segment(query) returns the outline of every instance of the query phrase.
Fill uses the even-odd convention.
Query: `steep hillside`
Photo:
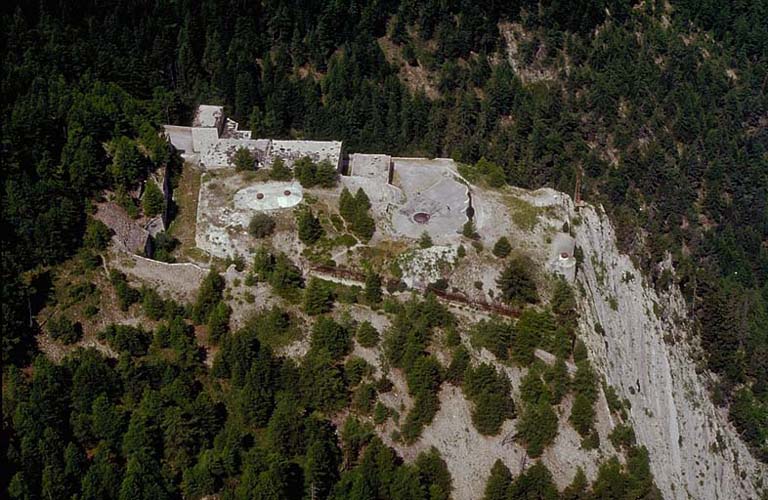
[[[580,326],[593,360],[622,398],[631,402],[630,416],[638,441],[648,448],[652,469],[665,498],[757,498],[764,485],[768,472],[766,464],[756,461],[722,411],[715,407],[708,396],[709,375],[695,362],[701,355],[684,302],[676,285],[666,292],[658,293],[652,289],[629,257],[618,252],[613,226],[600,210],[588,205],[577,212],[570,206],[571,213],[582,221],[574,229],[577,244],[583,249],[585,258],[579,272],[580,306]]]

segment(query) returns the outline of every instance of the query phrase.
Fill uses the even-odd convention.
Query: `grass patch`
[[[178,261],[189,260],[200,260],[200,251],[196,247],[195,241],[196,219],[199,193],[201,182],[201,171],[188,164],[185,164],[177,186],[174,192],[174,200],[176,204],[176,214],[168,229],[168,234],[177,239],[180,243],[174,254]],[[207,259],[203,254],[203,261]]]
[[[505,202],[511,210],[511,215],[513,223],[523,230],[531,231],[539,222],[539,218],[546,209],[537,207],[526,201],[514,195],[509,195],[504,197]]]

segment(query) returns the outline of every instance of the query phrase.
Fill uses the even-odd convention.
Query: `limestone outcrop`
[[[649,449],[651,468],[658,486],[666,499],[757,499],[768,476],[768,467],[754,459],[727,418],[727,414],[712,403],[705,384],[706,370],[698,375],[694,358],[696,348],[682,295],[674,285],[667,293],[659,294],[646,282],[629,257],[618,252],[613,225],[601,210],[587,205],[577,213],[568,198],[565,203],[572,219],[580,219],[581,223],[573,226],[577,246],[582,249],[584,257],[578,273],[576,286],[580,290],[581,330],[593,363],[620,395],[631,403],[631,420],[639,443]]]

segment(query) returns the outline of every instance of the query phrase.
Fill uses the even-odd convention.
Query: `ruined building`
[[[289,168],[294,162],[303,157],[308,157],[316,162],[327,160],[339,170],[341,163],[342,142],[337,141],[284,140],[268,139],[252,139],[250,130],[240,130],[237,122],[225,116],[223,106],[200,105],[197,110],[191,127],[171,125],[164,126],[165,135],[186,160],[198,163],[206,169],[233,167],[235,153],[241,148],[247,148],[254,157],[259,168],[270,168],[275,158],[281,158]]]

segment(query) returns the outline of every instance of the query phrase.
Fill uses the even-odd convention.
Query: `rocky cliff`
[[[581,329],[592,360],[620,396],[631,403],[631,419],[639,443],[649,448],[651,467],[657,484],[667,499],[757,499],[768,476],[768,466],[755,460],[728,421],[724,411],[715,407],[708,396],[704,376],[697,373],[694,361],[695,348],[684,302],[676,286],[660,296],[645,282],[630,258],[618,252],[613,226],[600,208],[584,207],[577,213],[569,199],[564,202],[573,219],[582,222],[573,226],[577,245],[583,250],[584,258],[577,277],[577,287],[580,291]]]

